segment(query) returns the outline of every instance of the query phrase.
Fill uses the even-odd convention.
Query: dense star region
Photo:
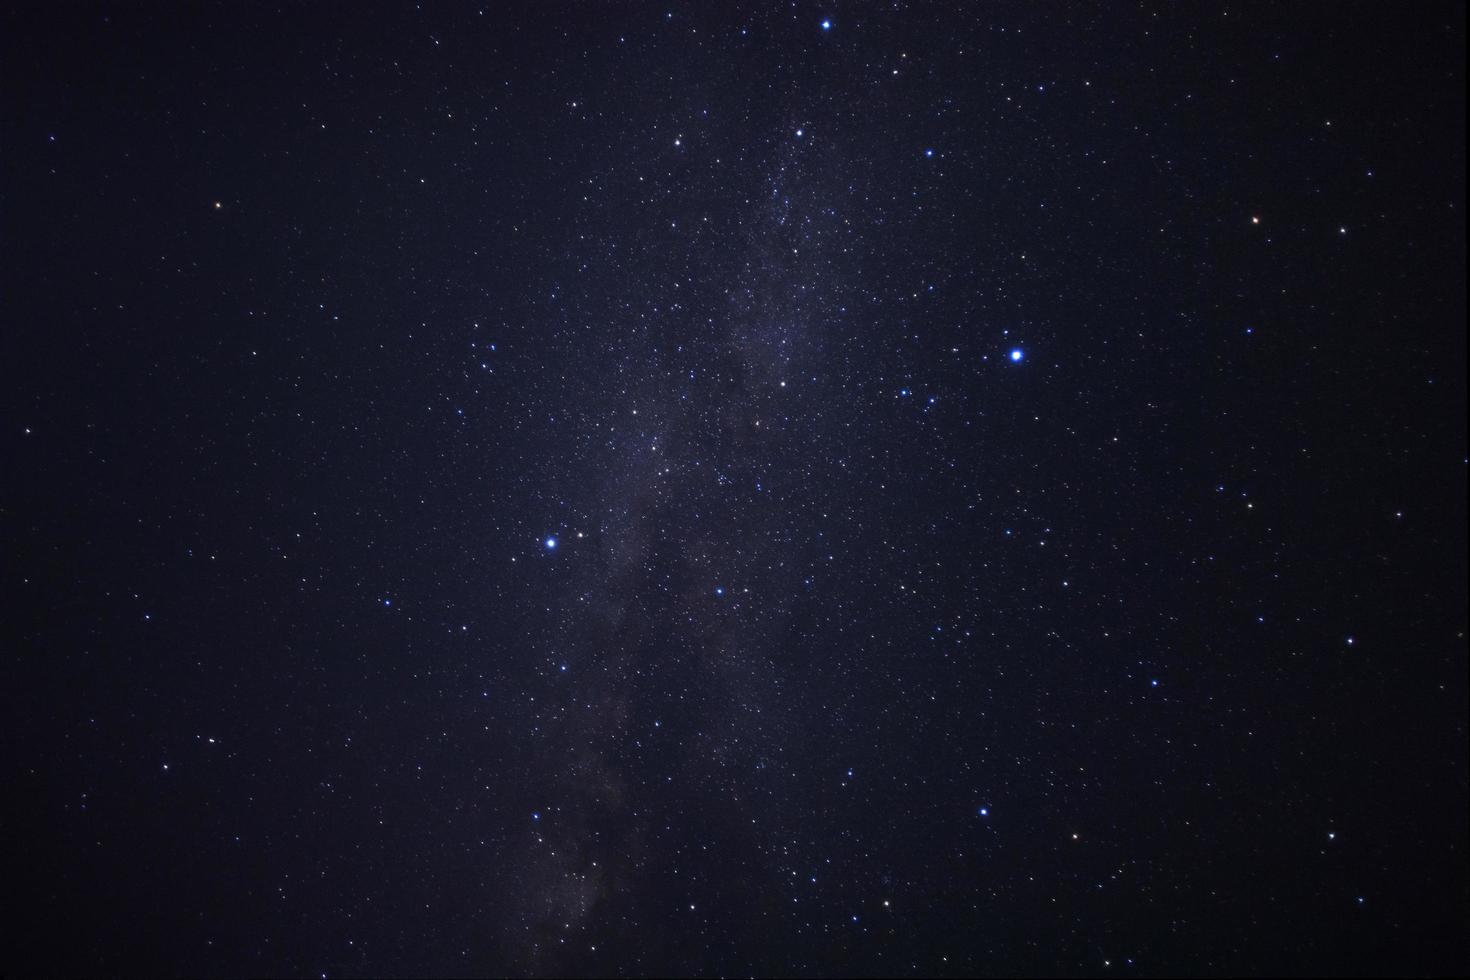
[[[0,15],[0,495],[11,941],[0,972],[133,975],[1083,975],[1464,973],[1468,961],[1464,4],[677,3],[8,4]]]

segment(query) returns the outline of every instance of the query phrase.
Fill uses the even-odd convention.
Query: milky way
[[[7,973],[183,975],[947,975],[1460,973],[1468,960],[1464,15],[1463,4],[1089,8],[1059,4],[675,5],[58,6],[4,12],[0,488],[15,943]]]

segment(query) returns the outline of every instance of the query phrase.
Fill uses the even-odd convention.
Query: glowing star
[[[555,550],[558,544],[557,539],[553,536],[548,536],[544,541],[544,547],[548,550]]]
[[[1022,361],[1024,357],[1023,351],[1019,348],[1014,348],[1009,353],[1009,359],[1014,363],[1018,363]]]
[[[983,807],[983,806],[978,809],[978,815],[982,817],[988,817],[989,813],[988,807]]]
[[[831,29],[832,25],[830,20],[825,19],[821,22],[820,26],[822,30],[826,31]]]

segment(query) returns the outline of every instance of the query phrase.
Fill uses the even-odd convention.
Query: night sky
[[[7,972],[253,975],[866,975],[1462,972],[1470,960],[1467,842],[1465,4],[731,4],[7,4],[0,16],[0,578],[3,606]]]

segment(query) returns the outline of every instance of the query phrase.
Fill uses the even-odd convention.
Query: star
[[[1018,363],[1022,361],[1024,357],[1024,352],[1019,348],[1014,348],[1009,353],[1009,359],[1014,363]]]
[[[546,550],[554,550],[557,548],[558,544],[557,538],[553,536],[547,536],[544,541],[544,546]]]

